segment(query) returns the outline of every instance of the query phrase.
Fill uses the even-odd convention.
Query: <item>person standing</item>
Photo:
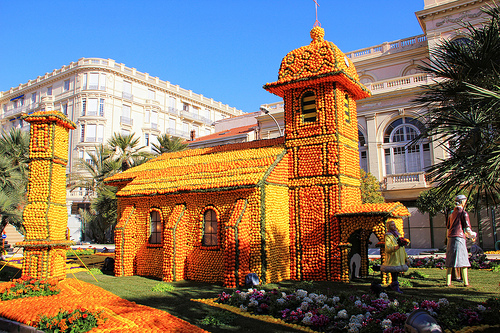
[[[447,224],[448,233],[447,236],[447,246],[445,266],[447,267],[447,286],[451,286],[452,272],[453,268],[459,268],[461,272],[461,276],[465,286],[469,286],[468,275],[468,268],[470,265],[466,243],[466,237],[471,238],[474,242],[476,237],[476,233],[472,231],[468,214],[464,209],[468,198],[464,195],[458,195],[455,199],[455,209],[449,217]]]
[[[386,256],[384,264],[379,268],[383,272],[391,274],[392,281],[390,285],[391,289],[401,294],[402,292],[399,287],[398,276],[400,272],[406,272],[408,269],[407,261],[409,259],[404,246],[408,244],[407,240],[401,237],[394,221],[388,221],[386,228],[387,232],[385,235],[385,252]]]

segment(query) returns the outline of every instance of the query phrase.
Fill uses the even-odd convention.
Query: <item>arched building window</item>
[[[315,122],[317,118],[316,103],[316,97],[314,92],[312,91],[306,91],[303,95],[301,101],[302,123],[308,123]]]
[[[162,224],[161,217],[159,211],[155,210],[154,210],[150,212],[150,234],[148,242],[151,244],[161,244],[162,242]]]
[[[384,135],[384,140],[385,170],[387,175],[394,174],[399,174],[419,172],[424,171],[431,163],[430,144],[425,141],[410,145],[408,144],[418,136],[423,125],[415,119],[410,117],[403,117],[392,122],[386,129]]]
[[[360,167],[366,172],[368,172],[367,153],[367,147],[365,137],[363,133],[359,130],[358,131],[358,144],[360,163]]]
[[[204,213],[203,226],[203,233],[202,246],[218,246],[218,225],[217,216],[215,210],[211,209],[207,209]]]

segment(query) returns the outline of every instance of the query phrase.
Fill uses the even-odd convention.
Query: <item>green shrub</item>
[[[159,283],[153,287],[152,290],[152,291],[159,292],[170,292],[174,290],[176,288],[170,284],[166,283]]]
[[[235,315],[230,312],[224,311],[210,311],[208,315],[202,319],[200,323],[203,325],[214,326],[224,326],[229,325],[233,323],[236,317]]]
[[[103,275],[103,271],[102,273],[101,269],[97,268],[90,268],[88,272],[88,274],[97,275]]]

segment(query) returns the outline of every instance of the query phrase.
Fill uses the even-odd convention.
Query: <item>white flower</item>
[[[478,310],[481,311],[485,311],[486,309],[484,306],[479,304],[478,306]]]
[[[239,307],[242,312],[247,312],[248,308],[243,305],[239,305],[241,306]]]
[[[322,294],[318,295],[316,298],[316,302],[319,303],[323,304],[323,303],[327,301],[328,298],[326,298],[328,297]]]
[[[282,304],[286,303],[286,299],[282,298],[278,298],[280,299],[277,299],[277,303],[281,305],[284,305]]]
[[[358,333],[359,331],[359,329],[357,327],[353,326],[351,326],[353,327],[349,326],[348,331],[348,333]]]
[[[296,292],[297,297],[302,298],[306,297],[308,295],[307,291],[300,289],[299,288]]]
[[[288,295],[284,292],[282,292],[282,298],[286,298],[287,296]]]
[[[361,307],[362,306],[362,302],[360,300],[356,300],[358,301],[354,301],[356,302],[354,303],[356,307]]]
[[[366,312],[364,316],[365,316],[366,320],[367,319],[371,317],[371,313],[370,312]]]
[[[333,304],[335,304],[340,301],[340,298],[336,296],[334,296],[331,300]]]
[[[311,312],[307,312],[304,317],[302,321],[305,325],[311,325],[312,323],[311,319],[313,315]]]
[[[392,327],[392,321],[389,319],[384,319],[381,323],[381,327],[385,329],[391,327]]]
[[[336,318],[345,319],[349,318],[348,317],[348,315],[347,310],[343,309],[344,310],[339,311],[336,316]]]
[[[379,298],[384,299],[388,299],[388,297],[387,293],[383,292],[379,294]]]
[[[313,300],[309,297],[305,297],[303,300],[303,302],[312,303],[313,303]]]
[[[266,293],[265,290],[260,290],[260,293],[265,294]]]
[[[395,299],[391,304],[392,306],[397,307],[399,306],[399,303],[397,299]]]
[[[304,301],[304,302],[301,303],[300,308],[300,309],[304,311],[308,309],[309,307],[309,303]]]
[[[239,296],[242,300],[246,300],[248,293],[244,292],[242,292],[238,295],[241,295]]]
[[[253,299],[249,302],[248,306],[251,307],[255,307],[259,305],[258,301],[254,299]]]
[[[449,301],[445,298],[441,298],[440,300],[439,298],[438,305],[441,306],[445,306],[449,305]]]
[[[361,323],[363,322],[365,318],[363,314],[359,314],[356,316],[358,321]]]

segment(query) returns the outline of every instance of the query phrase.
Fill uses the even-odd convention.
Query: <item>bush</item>
[[[159,292],[170,292],[174,290],[176,288],[170,284],[164,283],[160,283],[156,285],[152,288],[152,291]]]
[[[47,280],[38,280],[29,276],[25,275],[18,279],[11,280],[11,284],[6,284],[0,294],[2,300],[8,300],[20,298],[42,296],[46,296],[58,294],[61,291],[57,285],[57,279]]]
[[[103,311],[97,312],[92,312],[83,308],[79,308],[70,312],[61,309],[61,311],[54,317],[41,316],[39,320],[36,324],[37,328],[49,333],[64,332],[78,333],[83,332],[87,332],[105,322],[107,318],[103,318],[102,315]]]

